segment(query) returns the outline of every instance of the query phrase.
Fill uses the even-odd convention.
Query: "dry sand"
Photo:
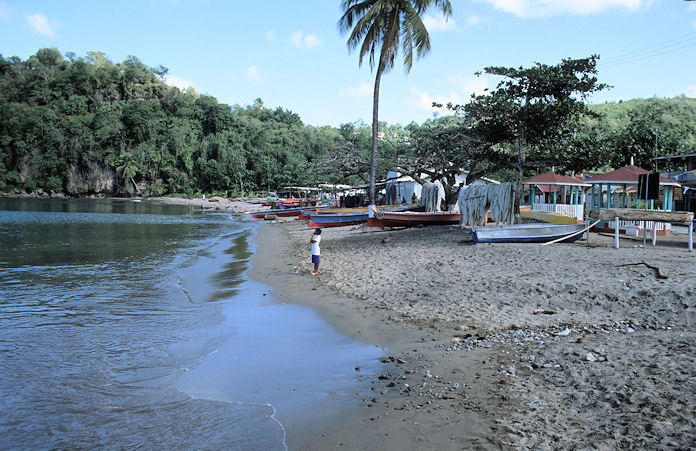
[[[535,244],[470,244],[468,233],[455,227],[434,227],[375,232],[363,226],[324,229],[322,235],[322,262],[319,277],[310,276],[309,243],[311,232],[304,222],[292,220],[261,226],[252,276],[279,288],[273,294],[276,299],[313,306],[345,334],[388,347],[391,355],[373,381],[374,396],[360,400],[360,408],[349,410],[340,422],[324,430],[289,431],[288,443],[291,449],[601,449],[630,448],[690,449],[696,445],[696,347],[696,253],[686,251],[686,236],[659,237],[657,247],[638,248],[642,241],[621,240],[621,249],[612,249],[613,238],[592,234],[590,241],[546,246]],[[658,279],[656,271],[644,265],[617,266],[642,261],[661,268],[667,279]],[[218,208],[249,211],[251,205],[219,203]]]
[[[479,412],[481,424],[493,424],[493,436],[478,442],[484,447],[604,449],[624,448],[690,448],[696,445],[696,419],[694,411],[696,396],[696,254],[687,251],[686,236],[659,238],[657,247],[640,248],[640,241],[622,240],[622,249],[612,249],[613,238],[592,234],[589,247],[585,241],[547,246],[536,244],[470,244],[467,233],[455,227],[417,228],[386,232],[357,227],[323,229],[321,283],[366,308],[384,313],[389,322],[420,326],[441,353],[439,359],[416,366],[409,389],[398,394],[409,408],[418,408],[418,399],[429,400],[433,416],[454,423],[470,412]],[[307,242],[311,232],[300,222],[286,224],[292,255],[304,275],[310,270]],[[438,384],[419,386],[434,379],[419,373],[429,367],[433,375],[444,365],[451,367],[454,360],[466,365],[457,376],[440,371]],[[658,278],[655,270],[645,266],[617,266],[642,261],[661,268],[667,279]],[[422,433],[428,438],[439,435],[438,426]],[[453,442],[449,448],[469,447],[471,442]],[[459,384],[457,389],[446,389],[455,378]],[[388,396],[383,403],[396,404]],[[397,449],[387,442],[384,449]]]

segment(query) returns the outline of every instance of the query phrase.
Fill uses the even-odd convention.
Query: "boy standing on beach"
[[[321,229],[317,227],[314,232],[310,241],[311,245],[311,250],[312,256],[311,260],[314,265],[314,269],[311,275],[318,275],[318,271],[320,262],[320,251]]]

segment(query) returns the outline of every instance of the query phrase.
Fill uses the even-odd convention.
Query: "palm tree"
[[[121,155],[121,164],[116,168],[117,172],[121,174],[125,181],[130,180],[134,186],[139,196],[141,194],[138,187],[134,180],[134,178],[137,174],[138,169],[133,157],[130,153],[126,153]]]
[[[433,6],[441,10],[445,17],[451,17],[451,6],[449,0],[343,0],[342,6],[344,13],[337,24],[342,33],[350,32],[347,45],[350,52],[360,46],[360,55],[359,64],[361,65],[365,56],[369,54],[370,68],[374,69],[375,53],[379,51],[379,60],[374,85],[373,102],[372,141],[369,200],[371,205],[375,205],[378,126],[379,89],[382,75],[394,67],[395,58],[400,48],[403,53],[405,71],[409,72],[412,66],[414,46],[418,59],[430,51],[429,34],[421,19],[426,10]]]

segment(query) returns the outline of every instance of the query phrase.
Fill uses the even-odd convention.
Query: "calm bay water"
[[[40,200],[0,199],[0,444],[3,448],[132,447],[234,449],[286,449],[286,420],[301,412],[338,412],[348,401],[350,393],[366,389],[351,369],[359,365],[365,374],[375,369],[382,350],[338,335],[309,309],[272,303],[269,287],[248,281],[245,276],[253,246],[248,243],[255,230],[252,222],[240,221],[226,213],[201,213],[185,207],[114,200]]]

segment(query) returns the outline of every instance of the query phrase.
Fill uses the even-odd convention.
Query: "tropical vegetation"
[[[375,204],[379,125],[378,115],[379,105],[379,92],[382,75],[394,67],[396,57],[401,47],[405,71],[409,72],[412,66],[414,46],[418,58],[430,52],[430,42],[428,32],[420,17],[432,6],[439,9],[446,18],[451,16],[452,10],[449,0],[344,0],[341,5],[344,12],[339,21],[339,27],[343,33],[350,31],[347,45],[351,51],[360,46],[359,63],[369,54],[369,65],[373,69],[376,61],[375,52],[379,53],[373,93],[373,105],[369,196],[370,204]]]
[[[278,190],[291,185],[315,186],[320,183],[367,184],[372,166],[372,126],[361,122],[322,127],[306,126],[298,115],[284,108],[267,108],[260,99],[247,106],[221,104],[214,97],[165,85],[166,67],[149,67],[134,56],[115,64],[100,52],[91,52],[82,58],[70,53],[63,56],[56,49],[42,49],[24,61],[18,57],[0,58],[0,192],[80,195],[196,195],[205,194],[235,195]],[[407,125],[378,123],[380,155],[375,166],[375,178],[384,179],[388,170],[398,169],[419,178],[422,173],[451,187],[454,173],[462,169],[468,171],[467,183],[484,176],[507,181],[553,168],[559,173],[600,170],[627,165],[633,156],[636,165],[655,170],[654,157],[696,152],[696,99],[683,97],[668,99],[651,98],[587,106],[586,111],[539,136],[535,129],[525,131],[528,152],[523,165],[519,163],[516,151],[519,122],[507,121],[497,125],[477,102],[490,102],[498,97],[491,95],[454,110],[458,113]]]

